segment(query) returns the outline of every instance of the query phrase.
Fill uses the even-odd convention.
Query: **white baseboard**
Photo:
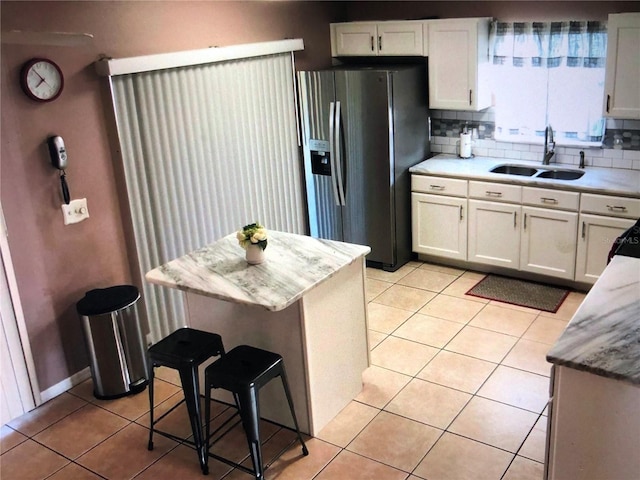
[[[41,403],[44,403],[54,398],[91,377],[90,367],[86,367],[86,368],[63,380],[45,390],[40,392]]]

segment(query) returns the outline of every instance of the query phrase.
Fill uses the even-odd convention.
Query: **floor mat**
[[[562,303],[569,293],[569,290],[537,283],[495,275],[488,275],[465,294],[469,295],[531,308],[554,313],[558,310]]]

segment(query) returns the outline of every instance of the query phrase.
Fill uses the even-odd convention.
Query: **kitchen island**
[[[249,266],[234,234],[154,269],[146,274],[146,281],[184,291],[188,326],[221,334],[226,351],[241,343],[276,352],[283,356],[301,430],[312,435],[316,434],[362,390],[362,372],[369,366],[369,351],[367,337],[367,314],[365,290],[365,255],[371,251],[369,247],[280,232],[270,231],[265,263]],[[292,426],[289,410],[280,382],[270,382],[261,392],[261,416],[281,424]],[[220,399],[231,402],[231,397],[221,392]]]
[[[640,404],[640,259],[616,254],[595,284],[557,342],[547,354],[547,360],[554,364],[551,380],[547,440],[546,480],[576,479],[591,480],[637,478],[640,471],[640,412],[637,408]]]

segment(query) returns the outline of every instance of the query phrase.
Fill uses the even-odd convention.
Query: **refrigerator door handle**
[[[336,205],[341,206],[338,192],[338,188],[336,174],[336,165],[337,161],[335,143],[335,106],[334,102],[330,102],[329,119],[329,139],[330,155],[331,177],[331,182],[333,189],[334,198]]]
[[[336,101],[335,118],[334,126],[335,130],[335,144],[334,146],[335,154],[334,158],[336,159],[335,163],[336,169],[336,181],[338,189],[339,205],[346,206],[343,180],[342,163],[341,134],[341,105],[340,101]]]

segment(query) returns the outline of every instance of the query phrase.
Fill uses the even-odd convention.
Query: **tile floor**
[[[308,439],[309,457],[302,457],[296,444],[267,470],[267,479],[318,480],[418,480],[462,480],[467,479],[542,480],[549,368],[544,356],[585,296],[572,291],[556,315],[463,295],[484,276],[477,273],[413,261],[394,273],[366,269],[372,366],[364,374],[364,390],[315,438]],[[146,393],[111,401],[101,401],[93,398],[91,379],[1,428],[0,477],[23,480],[38,479],[64,480],[83,479],[202,479],[194,450],[157,435],[153,452],[147,450],[148,401]],[[181,397],[179,382],[173,371],[159,369],[156,386],[157,411],[165,410]],[[263,431],[267,459],[294,438],[291,432],[264,422]],[[220,446],[224,455],[248,462],[244,438],[238,427]],[[252,477],[211,459],[209,479],[242,480]],[[164,429],[187,436],[189,428],[184,411],[177,409],[165,419]],[[230,411],[218,407],[216,421],[226,418]]]

